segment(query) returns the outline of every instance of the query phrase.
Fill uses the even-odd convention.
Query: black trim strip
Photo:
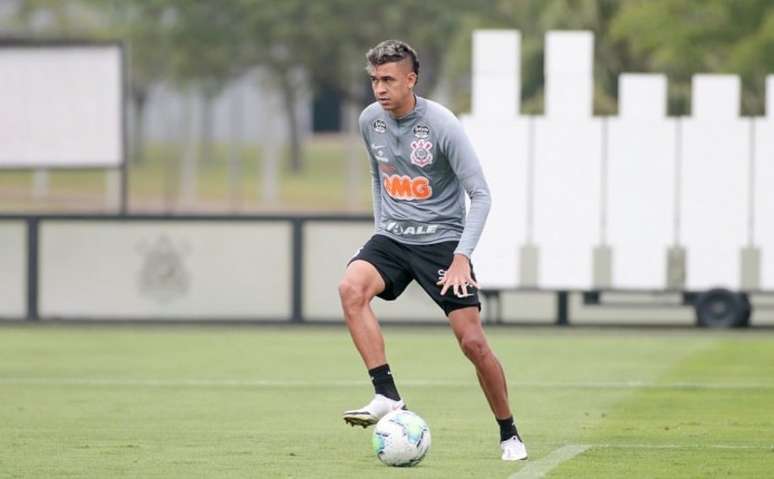
[[[27,223],[27,318],[30,320],[39,320],[38,302],[39,294],[38,288],[39,284],[39,223],[37,219],[30,219]]]
[[[304,221],[296,218],[292,223],[292,241],[291,266],[292,276],[291,295],[292,299],[291,310],[291,321],[296,322],[301,322],[304,320],[303,315],[303,282],[304,270],[303,266],[304,240],[303,230],[304,226]]]

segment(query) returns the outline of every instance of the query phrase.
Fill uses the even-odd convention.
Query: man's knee
[[[342,305],[345,309],[359,309],[364,307],[371,301],[365,285],[351,280],[352,279],[344,278],[339,284],[338,289]]]
[[[485,339],[482,335],[474,334],[469,334],[464,336],[460,340],[460,346],[465,356],[475,363],[486,357],[489,353],[489,348]]]

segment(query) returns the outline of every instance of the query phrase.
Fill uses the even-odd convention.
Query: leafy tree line
[[[518,28],[522,34],[522,111],[536,113],[543,110],[543,45],[545,32],[554,29],[581,29],[595,32],[595,111],[602,115],[616,112],[617,76],[624,71],[664,72],[670,78],[669,105],[670,114],[688,114],[690,75],[701,72],[738,73],[743,79],[743,113],[759,114],[764,110],[764,75],[774,72],[774,2],[766,0],[396,0],[387,3],[364,0],[15,0],[13,24],[3,29],[14,35],[109,38],[123,38],[129,46],[131,69],[130,87],[135,121],[135,158],[143,151],[142,122],[150,88],[162,80],[184,91],[195,91],[204,98],[205,112],[201,121],[208,122],[208,107],[229,82],[256,66],[266,68],[280,93],[290,138],[289,169],[301,172],[303,155],[299,121],[294,112],[302,87],[335,92],[351,105],[360,106],[369,98],[363,73],[365,49],[386,38],[403,38],[419,50],[421,63],[420,92],[429,95],[439,84],[451,97],[452,108],[463,112],[469,107],[471,31],[476,28]],[[201,129],[206,144],[210,127],[206,124]],[[299,82],[298,69],[304,70],[306,81]]]

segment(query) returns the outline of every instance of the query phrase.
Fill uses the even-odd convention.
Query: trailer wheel
[[[725,289],[717,288],[699,294],[694,305],[696,314],[697,324],[702,327],[717,328],[727,328],[748,326],[752,310],[752,307],[746,294],[733,292]]]

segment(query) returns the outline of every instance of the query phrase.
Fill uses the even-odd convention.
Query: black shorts
[[[377,297],[390,301],[399,297],[412,280],[416,280],[424,290],[444,311],[446,315],[457,309],[474,306],[481,310],[478,292],[474,286],[468,286],[468,296],[460,298],[455,295],[451,287],[441,296],[441,287],[436,284],[445,273],[447,268],[451,265],[458,241],[451,241],[425,245],[403,244],[383,235],[376,234],[352,257],[349,263],[356,260],[363,260],[373,265],[380,274],[385,284],[385,288]],[[471,265],[471,274],[475,281],[475,276]]]

